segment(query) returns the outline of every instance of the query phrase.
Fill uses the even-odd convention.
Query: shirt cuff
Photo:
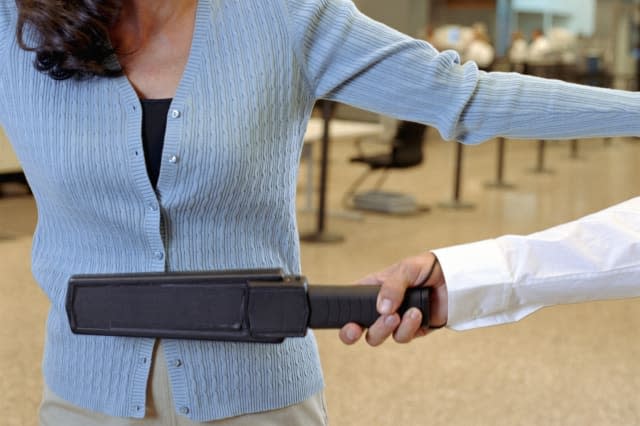
[[[447,327],[458,330],[487,326],[503,322],[496,319],[495,314],[507,310],[509,289],[513,280],[505,259],[496,240],[491,239],[433,250],[441,266],[446,282],[448,294],[448,316]]]

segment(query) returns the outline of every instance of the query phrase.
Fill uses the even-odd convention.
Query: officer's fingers
[[[381,286],[377,299],[377,310],[382,315],[388,315],[396,311],[402,303],[406,289],[414,283],[407,278],[406,274],[402,268],[398,268],[387,276]]]
[[[370,326],[366,334],[366,340],[369,345],[373,346],[377,346],[381,344],[391,335],[398,326],[400,322],[400,318],[399,315],[395,313],[391,315],[383,315],[378,318],[374,324]]]
[[[360,326],[354,323],[348,323],[340,329],[339,336],[342,342],[348,345],[354,344],[359,340],[362,335],[364,331]]]
[[[369,285],[378,285],[382,284],[382,282],[380,278],[379,273],[375,273],[366,276],[360,279],[356,282],[356,284]]]
[[[411,308],[406,311],[403,316],[400,324],[394,333],[394,338],[397,343],[409,343],[413,338],[425,334],[421,332],[422,312],[416,308]]]
[[[427,328],[426,327],[422,327],[417,330],[415,335],[414,337],[416,338],[423,337],[432,332],[433,331],[435,330]]]
[[[412,287],[429,284],[428,279],[433,269],[436,258],[432,253],[424,253],[424,254],[408,258],[387,269],[382,275],[384,279],[383,280],[377,301],[377,308],[379,313],[383,315],[392,313],[398,309],[402,302],[406,289]]]

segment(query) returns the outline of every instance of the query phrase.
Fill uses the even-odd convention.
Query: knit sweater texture
[[[32,267],[34,277],[50,299],[43,367],[46,383],[58,395],[78,406],[115,416],[144,417],[145,395],[154,339],[82,336],[70,332],[64,307],[68,277],[82,273],[153,272],[282,267],[287,273],[300,273],[300,252],[295,206],[296,180],[304,132],[315,101],[322,97],[391,116],[435,126],[446,139],[475,144],[498,135],[517,138],[563,138],[608,135],[638,135],[640,127],[638,94],[586,87],[506,73],[483,73],[472,63],[461,64],[455,51],[438,52],[425,42],[416,40],[363,16],[350,0],[199,0],[190,57],[169,111],[159,181],[155,192],[147,177],[141,139],[141,104],[126,77],[55,81],[33,69],[34,54],[19,49],[15,39],[16,8],[14,0],[0,0],[0,121],[18,155],[37,202],[38,222],[33,240]],[[277,345],[200,341],[164,340],[175,410],[198,422],[283,407],[303,400],[324,388],[315,336],[311,333],[305,338],[293,338]]]

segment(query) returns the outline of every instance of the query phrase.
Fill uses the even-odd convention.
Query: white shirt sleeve
[[[640,196],[580,219],[526,236],[507,235],[498,238],[434,250],[443,270],[448,290],[448,327],[458,330],[462,330],[517,321],[543,307],[559,304],[640,296]]]

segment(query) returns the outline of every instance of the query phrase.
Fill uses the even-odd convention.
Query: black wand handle
[[[376,308],[376,303],[380,286],[360,285],[345,286],[325,285],[309,285],[307,289],[310,309],[309,327],[318,329],[329,328],[340,328],[350,322],[354,322],[366,328],[372,325],[380,316]],[[402,316],[409,308],[414,307],[419,308],[423,315],[422,327],[429,327],[429,288],[423,287],[407,289],[402,305],[397,312]]]

